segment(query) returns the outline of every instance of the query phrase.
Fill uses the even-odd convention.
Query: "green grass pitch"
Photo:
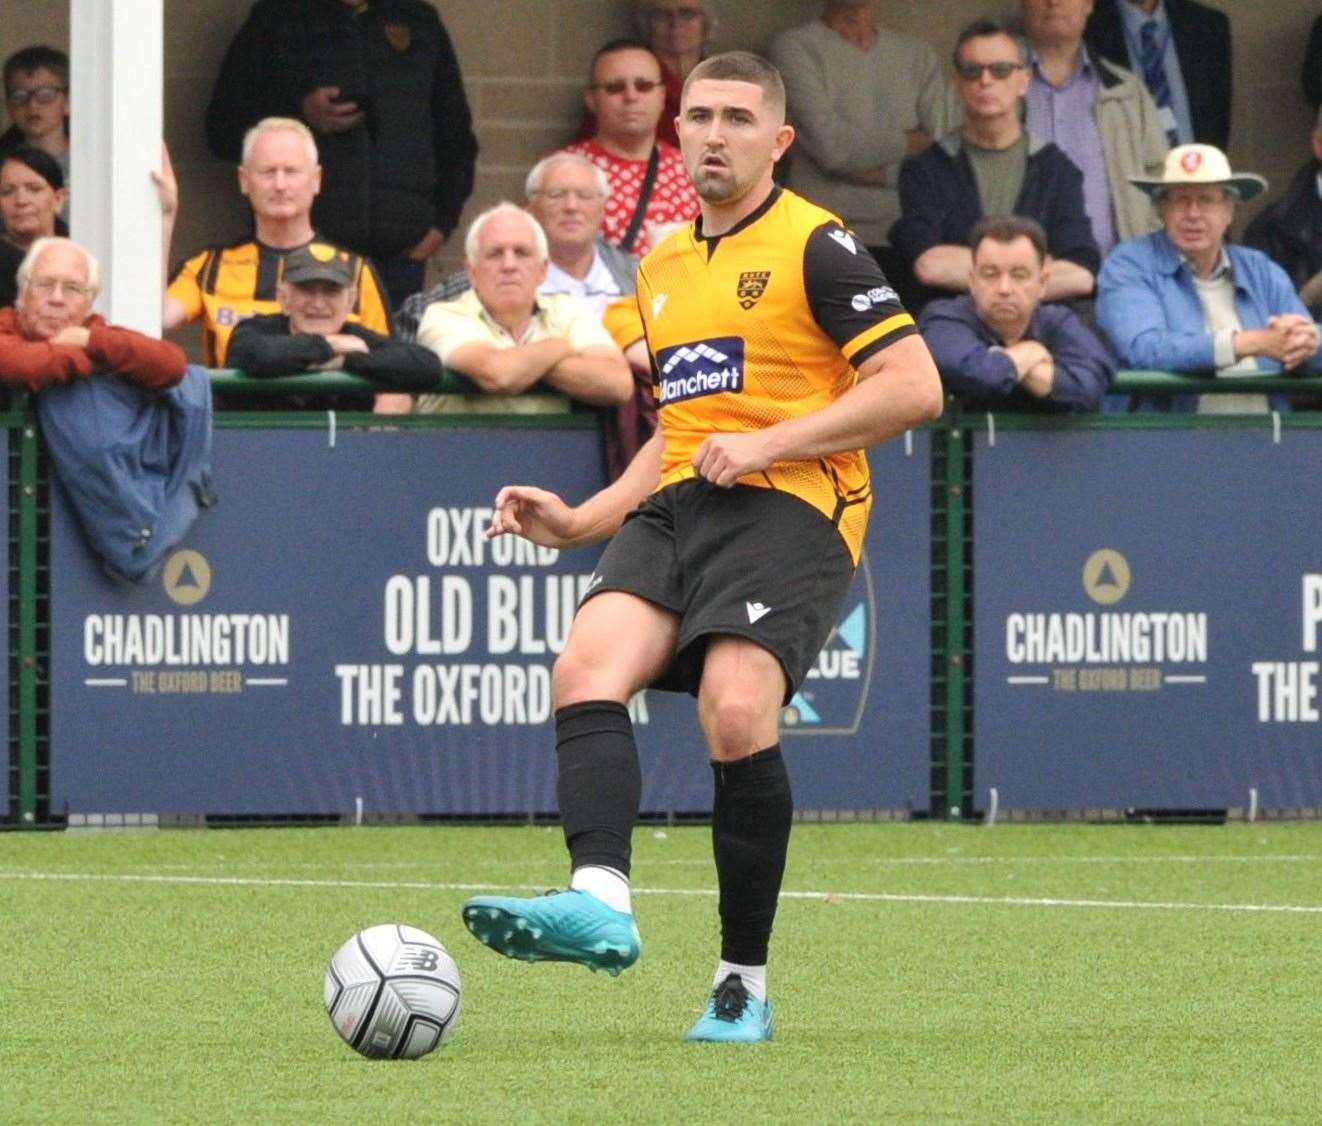
[[[716,953],[714,878],[706,829],[640,827],[635,838],[636,905],[645,948],[640,963],[615,980],[571,965],[510,963],[475,943],[460,923],[460,903],[477,889],[562,886],[566,868],[559,829],[444,827],[0,834],[0,1122],[826,1122],[926,1121],[1157,1122],[1322,1121],[1322,824],[1276,824],[1192,828],[906,824],[796,825],[770,969],[778,1039],[759,1046],[689,1045],[680,1040],[706,999]],[[436,934],[454,953],[464,978],[463,1009],[453,1041],[419,1062],[366,1062],[341,1043],[322,1010],[322,976],[329,956],[353,931],[378,922],[409,922]]]

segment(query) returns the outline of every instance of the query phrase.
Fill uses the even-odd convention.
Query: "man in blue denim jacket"
[[[1169,153],[1160,180],[1135,178],[1130,181],[1154,197],[1164,229],[1118,245],[1105,261],[1098,281],[1097,320],[1115,348],[1122,367],[1192,373],[1220,379],[1295,371],[1322,372],[1322,336],[1283,270],[1260,252],[1225,242],[1236,202],[1256,196],[1268,186],[1262,176],[1232,172],[1224,153],[1210,145],[1180,145]],[[1270,409],[1266,395],[1232,393],[1211,395],[1192,394],[1159,401],[1135,401],[1130,405],[1205,413],[1260,413]],[[1273,399],[1271,409],[1283,409],[1283,399]]]

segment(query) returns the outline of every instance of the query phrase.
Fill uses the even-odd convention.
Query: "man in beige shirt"
[[[547,274],[549,254],[545,233],[531,214],[505,201],[476,217],[466,236],[466,266],[474,288],[452,300],[429,305],[418,327],[417,342],[433,350],[448,369],[466,377],[474,385],[474,394],[422,395],[415,404],[406,395],[381,395],[377,401],[377,413],[457,411],[525,413],[568,410],[567,398],[598,406],[619,405],[632,394],[633,380],[624,356],[589,308],[570,295],[539,296],[537,291]]]

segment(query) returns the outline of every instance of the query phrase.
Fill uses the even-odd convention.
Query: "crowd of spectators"
[[[1263,191],[1264,180],[1230,168],[1232,29],[1226,14],[1190,0],[1020,0],[1014,19],[979,18],[944,49],[884,26],[881,0],[825,0],[815,19],[777,34],[767,51],[784,76],[796,139],[779,172],[787,186],[842,217],[916,314],[950,392],[972,409],[1078,410],[1149,405],[1106,398],[1117,367],[1155,368],[1220,378],[1319,366],[1317,313],[1322,307],[1322,113],[1312,130],[1305,162],[1283,195],[1254,219],[1241,246],[1230,239],[1237,204]],[[651,371],[632,294],[638,259],[698,214],[698,201],[673,126],[685,76],[707,54],[719,23],[712,0],[636,0],[633,38],[611,40],[594,53],[584,86],[582,131],[552,154],[531,153],[524,200],[487,208],[463,230],[464,267],[426,288],[426,266],[455,234],[473,187],[478,147],[455,50],[435,7],[424,0],[258,0],[226,52],[204,119],[213,153],[236,164],[238,189],[251,209],[251,228],[226,244],[184,250],[164,280],[164,330],[200,321],[204,363],[265,376],[341,369],[386,386],[373,400],[377,413],[599,409],[610,472],[617,475],[656,423]],[[0,139],[0,305],[23,307],[19,266],[43,240],[68,233],[69,63],[62,51],[35,45],[12,54],[2,69],[10,126]],[[1194,395],[1164,401],[1171,409],[1257,411],[1271,406],[1264,396]],[[181,201],[166,153],[159,179],[166,262]],[[1318,17],[1304,70],[1305,96],[1316,106],[1322,84],[1322,17]]]

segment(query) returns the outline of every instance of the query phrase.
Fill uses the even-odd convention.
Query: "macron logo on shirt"
[[[851,235],[846,231],[839,229],[835,229],[828,232],[828,236],[852,255],[857,255],[857,245]]]

